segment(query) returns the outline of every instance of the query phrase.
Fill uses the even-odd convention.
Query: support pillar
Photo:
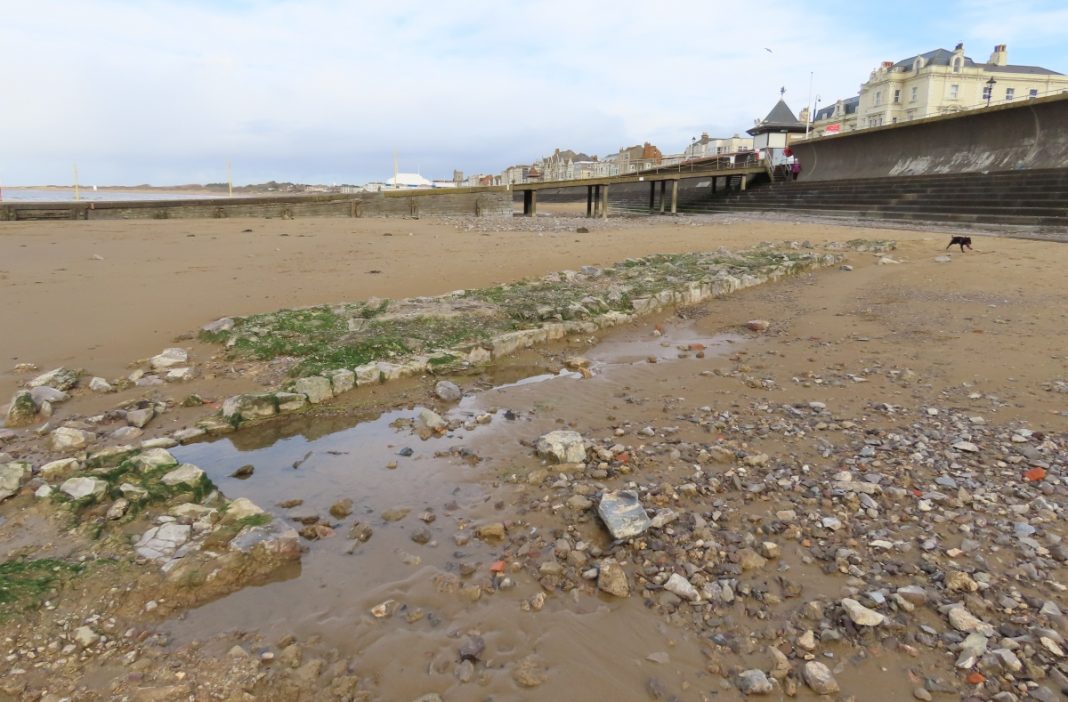
[[[740,177],[740,190],[745,192],[747,183],[747,174],[742,174]]]
[[[649,212],[651,215],[654,211],[655,205],[655,189],[656,185],[655,181],[650,181],[649,206]]]
[[[523,190],[523,216],[532,216],[533,212],[533,191],[529,190]]]
[[[537,214],[537,191],[533,190],[529,191],[531,200],[531,210],[530,215],[535,218]]]
[[[671,215],[677,215],[678,193],[679,180],[672,180],[671,199]]]
[[[667,181],[660,181],[660,191],[659,212],[662,216],[665,212],[665,208],[666,202],[665,197]]]
[[[608,205],[609,187],[606,183],[603,187],[602,196],[602,218],[606,220],[608,219]]]
[[[587,198],[586,213],[586,217],[589,218],[593,216],[593,186],[587,186]]]
[[[595,218],[600,216],[601,195],[601,186],[596,184],[593,188],[593,217]]]
[[[711,180],[711,190],[712,194],[716,194],[717,190],[717,186],[718,178],[717,176],[713,176]]]

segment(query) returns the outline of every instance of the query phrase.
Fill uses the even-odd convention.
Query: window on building
[[[897,124],[898,120],[898,118],[897,117],[893,117],[891,121],[891,124]]]
[[[1036,98],[1038,95],[1038,90],[1036,89],[1030,89],[1029,92],[1029,98]]]
[[[1010,87],[1011,88],[1006,88],[1005,97],[1005,101],[1010,101],[1014,99],[1015,93],[1015,89]]]
[[[957,100],[959,96],[959,84],[951,84],[949,87],[949,99]]]
[[[874,105],[880,105],[881,103],[881,91],[876,91],[874,94]]]
[[[992,86],[986,84],[983,89],[982,99],[985,101],[992,99]]]
[[[901,90],[899,89],[895,89],[893,95],[893,102],[896,104],[900,103],[901,97]]]
[[[962,69],[963,59],[958,57],[953,60],[952,71],[955,73],[960,73]]]
[[[915,102],[918,97],[918,87],[916,86],[911,87],[910,102]]]

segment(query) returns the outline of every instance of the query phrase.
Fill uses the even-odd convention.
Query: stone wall
[[[1005,105],[948,116],[930,118],[794,143],[791,147],[802,164],[801,180],[829,180],[1059,168],[1068,162],[1068,95],[1057,95],[1048,98],[1024,99]]]
[[[69,202],[57,203],[29,202],[0,202],[0,221],[150,219],[343,217],[440,216],[508,216],[512,214],[511,193],[499,188],[467,188],[443,190],[395,191],[349,195],[283,196],[152,201]]]

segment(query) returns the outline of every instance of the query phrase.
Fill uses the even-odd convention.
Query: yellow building
[[[894,63],[888,60],[872,71],[868,81],[862,85],[858,96],[818,110],[811,129],[815,136],[880,126],[1044,96],[1068,90],[1068,76],[1045,68],[1008,64],[1006,44],[997,44],[987,63],[977,63],[965,55],[963,44],[958,44],[953,51],[938,49]]]

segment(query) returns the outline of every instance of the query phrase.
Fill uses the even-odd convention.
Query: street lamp
[[[987,82],[986,80],[987,92],[986,98],[987,100],[987,106],[989,109],[993,93],[993,89],[997,82],[992,76]]]

